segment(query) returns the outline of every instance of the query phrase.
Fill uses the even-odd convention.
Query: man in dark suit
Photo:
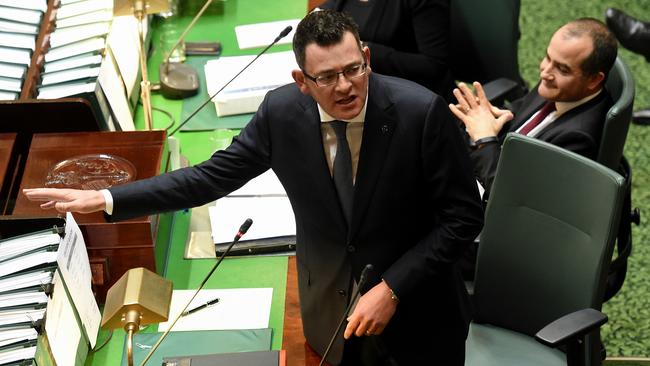
[[[516,132],[540,139],[593,159],[597,157],[605,116],[613,101],[604,86],[608,73],[616,59],[617,49],[616,39],[602,22],[591,18],[582,18],[568,23],[555,32],[548,46],[546,54],[540,64],[540,82],[528,95],[515,103],[518,107],[511,111],[496,108],[489,103],[480,84],[475,82],[476,95],[463,83],[454,92],[459,104],[449,106],[452,112],[461,120],[474,144],[474,149],[470,155],[474,164],[475,174],[488,193],[494,178],[502,142],[508,132]]]
[[[38,189],[24,191],[31,200],[47,201],[41,207],[67,211],[89,212],[106,209],[115,220],[201,205],[224,196],[271,167],[287,191],[296,216],[298,279],[305,338],[316,351],[323,354],[366,264],[374,265],[343,333],[339,335],[327,359],[332,364],[359,365],[463,365],[468,318],[466,293],[455,262],[482,227],[482,210],[463,140],[443,99],[415,83],[371,73],[368,48],[362,48],[354,22],[342,13],[323,11],[310,14],[298,26],[294,40],[294,51],[300,69],[292,72],[296,82],[268,93],[252,120],[226,150],[218,151],[205,163],[148,179],[110,188],[106,192]]]

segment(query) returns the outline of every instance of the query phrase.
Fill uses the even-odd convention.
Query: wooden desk
[[[285,309],[282,348],[286,350],[287,354],[287,366],[315,366],[319,365],[321,358],[306,342],[303,332],[297,281],[297,275],[296,256],[291,256],[288,261],[287,280],[285,299]]]
[[[105,161],[92,160],[99,154],[132,164],[134,179],[145,179],[156,175],[166,168],[167,160],[165,143],[166,137],[165,131],[134,131],[130,132],[89,132],[34,134],[19,189],[47,186],[48,179],[54,179],[52,186],[57,188],[100,189],[112,185],[112,176],[123,177],[129,169],[125,166],[112,167]],[[155,248],[158,220],[158,216],[140,217],[116,223],[107,223],[102,211],[91,214],[74,214],[75,219],[80,226],[85,239],[93,274],[93,284],[98,302],[103,302],[107,290],[130,268],[143,267],[155,271]],[[31,202],[24,195],[18,194],[12,214],[27,217],[46,217],[59,215],[54,210],[44,211],[40,208],[40,202]],[[81,159],[75,164],[71,162],[63,171],[53,175],[53,169],[69,159],[90,157],[88,161]]]

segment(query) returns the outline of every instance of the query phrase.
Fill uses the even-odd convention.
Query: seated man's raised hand
[[[465,83],[459,83],[458,87],[453,92],[459,104],[450,104],[449,107],[452,112],[465,126],[467,132],[472,140],[475,141],[486,137],[497,136],[504,124],[512,119],[513,115],[511,111],[497,108],[491,105],[486,96],[481,84],[475,81],[473,85],[476,91],[476,95]]]

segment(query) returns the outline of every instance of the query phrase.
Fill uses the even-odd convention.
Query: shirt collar
[[[555,116],[557,117],[567,112],[572,109],[577,107],[593,99],[601,93],[602,88],[596,92],[577,101],[571,102],[555,102],[556,111]]]
[[[365,120],[366,111],[368,100],[368,92],[366,89],[366,97],[365,101],[364,106],[358,115],[348,120],[343,120],[346,122],[350,122],[363,123]],[[317,103],[319,113],[321,122],[330,122],[338,119],[331,116]]]

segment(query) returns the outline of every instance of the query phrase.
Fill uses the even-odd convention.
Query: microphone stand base
[[[160,81],[160,92],[165,98],[172,99],[183,99],[197,94],[199,87],[199,78],[196,70],[190,66],[182,63],[170,63],[166,64],[161,64],[159,69]]]

